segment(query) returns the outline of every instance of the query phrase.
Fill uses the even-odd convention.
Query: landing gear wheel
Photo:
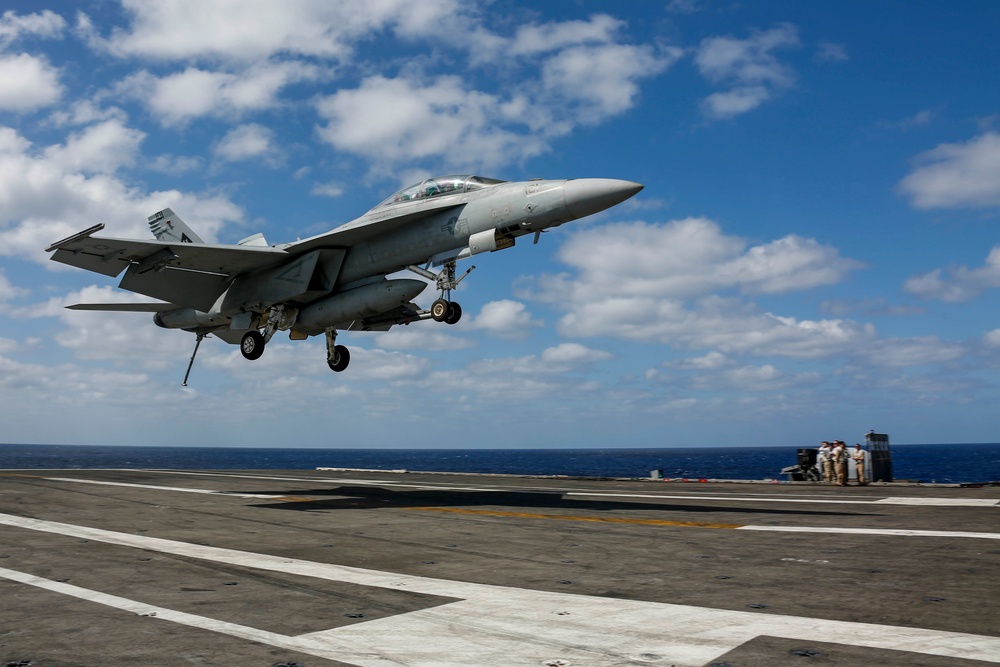
[[[350,353],[347,347],[340,345],[335,345],[333,359],[328,360],[328,365],[333,372],[342,372],[347,368],[350,362]]]
[[[263,335],[257,331],[251,331],[243,336],[241,343],[241,352],[244,357],[249,360],[255,360],[261,357],[265,348],[265,341]]]
[[[456,302],[450,302],[447,314],[443,321],[450,325],[454,325],[461,319],[462,313],[462,307]]]
[[[430,311],[432,319],[439,322],[445,321],[448,315],[450,306],[450,302],[442,298],[443,299],[437,299],[432,305]]]

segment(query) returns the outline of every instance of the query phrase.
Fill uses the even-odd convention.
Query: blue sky
[[[889,433],[894,442],[996,442],[1000,423],[1000,238],[1000,6],[993,2],[738,3],[697,0],[628,3],[404,2],[162,0],[158,2],[6,2],[0,18],[0,306],[0,421],[6,442],[341,447],[622,447],[810,445],[822,439],[857,440],[870,429]],[[456,294],[466,314],[456,327],[425,321],[384,334],[345,333],[353,364],[341,375],[327,370],[322,339],[294,343],[279,334],[255,363],[216,338],[204,341],[188,388],[180,385],[195,337],[154,327],[148,315],[65,311],[69,303],[140,300],[112,280],[48,261],[47,244],[102,221],[109,236],[147,238],[146,216],[169,205],[208,241],[232,243],[259,231],[273,244],[317,234],[357,217],[401,186],[442,173],[475,173],[502,179],[608,177],[643,182],[642,193],[618,207],[484,258]]]

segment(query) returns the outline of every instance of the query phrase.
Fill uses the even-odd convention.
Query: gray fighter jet
[[[208,333],[240,347],[244,358],[257,360],[276,331],[289,331],[292,341],[325,334],[328,366],[339,373],[348,367],[349,349],[336,343],[338,330],[385,331],[393,326],[429,319],[454,325],[463,314],[460,305],[450,299],[451,292],[474,267],[457,277],[456,261],[479,254],[513,247],[517,238],[534,233],[534,243],[546,229],[602,211],[635,195],[644,186],[630,181],[593,178],[510,182],[470,175],[450,175],[426,180],[401,190],[358,218],[319,236],[271,247],[260,233],[233,245],[206,244],[169,208],[148,217],[155,240],[137,240],[92,236],[105,227],[101,223],[47,247],[55,261],[114,277],[126,272],[118,287],[163,301],[159,303],[109,304],[76,304],[67,308],[78,310],[153,312],[156,325],[193,332],[198,337],[184,380],[185,386],[200,342]],[[412,302],[429,285],[425,280],[386,277],[406,269],[434,283],[441,296],[426,310]]]

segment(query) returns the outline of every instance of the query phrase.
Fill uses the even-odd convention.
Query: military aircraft
[[[350,359],[349,349],[336,343],[338,330],[387,331],[390,327],[428,319],[455,325],[463,314],[459,304],[451,300],[451,292],[475,267],[457,277],[456,262],[474,255],[513,247],[517,238],[534,233],[535,244],[544,230],[611,208],[639,192],[643,186],[630,181],[598,178],[509,182],[473,175],[450,175],[427,179],[399,191],[360,217],[323,234],[290,243],[271,245],[258,233],[233,245],[207,244],[168,207],[147,218],[156,241],[93,236],[105,226],[101,223],[49,246],[52,260],[113,277],[126,272],[118,287],[161,300],[157,303],[75,304],[68,309],[154,313],[155,325],[194,333],[198,337],[184,379],[185,387],[200,343],[209,333],[240,348],[245,359],[258,359],[276,331],[289,331],[292,341],[325,334],[328,367],[337,372],[347,369]],[[441,296],[426,310],[412,302],[429,284],[421,279],[386,277],[405,269],[434,282]]]

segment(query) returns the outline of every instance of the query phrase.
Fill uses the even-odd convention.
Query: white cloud
[[[86,15],[79,14],[78,28],[94,47],[104,49],[119,57],[137,56],[145,59],[182,60],[197,58],[245,60],[262,60],[277,54],[286,54],[341,59],[352,54],[351,42],[394,23],[400,17],[424,15],[423,21],[454,8],[454,2],[425,2],[418,11],[402,0],[381,0],[377,2],[356,3],[349,0],[289,0],[279,3],[263,0],[208,2],[197,0],[163,0],[153,3],[142,0],[124,0],[123,4],[131,19],[126,29],[115,28],[108,37],[99,36]],[[151,42],[150,36],[170,36]]]
[[[375,335],[375,341],[378,346],[387,349],[406,350],[449,351],[471,348],[476,346],[476,342],[472,339],[446,333],[435,327],[435,323],[417,323],[404,327],[395,327],[388,332]]]
[[[229,131],[213,148],[215,155],[227,161],[234,162],[250,160],[267,164],[274,164],[277,159],[277,150],[274,143],[275,137],[274,131],[256,123],[252,123],[239,126]]]
[[[793,235],[771,243],[748,248],[744,240],[724,235],[714,222],[701,218],[691,218],[663,224],[619,223],[574,232],[557,252],[560,260],[574,268],[577,273],[538,277],[529,290],[521,282],[523,297],[541,299],[567,312],[559,321],[559,332],[567,336],[608,336],[646,342],[659,342],[691,349],[708,348],[731,354],[766,354],[796,358],[817,358],[850,351],[853,347],[874,338],[873,328],[844,320],[801,320],[765,312],[752,304],[714,294],[721,290],[736,290],[746,293],[780,293],[837,283],[860,264],[841,257],[835,249]]]
[[[680,58],[683,50],[670,47],[658,56],[651,47],[619,44],[605,44],[596,46],[577,46],[565,49],[546,61],[542,68],[542,82],[546,89],[553,91],[562,99],[580,105],[575,111],[576,118],[585,123],[597,122],[631,108],[639,91],[638,80],[658,75]]]
[[[146,216],[169,205],[180,213],[207,240],[211,241],[226,222],[242,220],[242,211],[223,195],[214,194],[203,196],[174,190],[145,192],[127,184],[110,172],[134,158],[142,133],[123,126],[117,121],[107,121],[70,136],[65,143],[34,150],[29,142],[11,128],[0,127],[0,254],[36,260],[53,269],[63,266],[48,261],[43,249],[53,242],[78,231],[95,220],[105,221],[109,236],[149,238]]]
[[[513,40],[504,50],[511,56],[530,56],[559,50],[569,47],[584,44],[598,44],[612,42],[619,30],[624,26],[624,22],[605,14],[596,14],[586,21],[581,20],[552,22],[540,25],[534,24],[519,27]]]
[[[922,298],[939,300],[951,303],[968,301],[976,297],[985,290],[1000,287],[1000,246],[994,246],[989,253],[984,266],[972,269],[965,266],[949,267],[946,277],[941,269],[936,269],[927,273],[909,278],[903,286],[906,291]]]
[[[756,31],[748,39],[739,39],[732,37],[713,37],[702,40],[695,54],[695,63],[700,73],[712,83],[727,86],[728,90],[712,94],[704,101],[703,109],[707,115],[716,119],[730,118],[754,109],[772,97],[777,91],[792,86],[795,82],[795,72],[788,66],[780,62],[772,52],[779,49],[796,47],[800,44],[797,28],[789,23],[782,23],[778,27],[762,32]]]
[[[911,204],[918,208],[983,208],[1000,206],[1000,134],[991,131],[976,137],[965,143],[942,144],[918,156],[915,161],[920,165],[899,183],[898,190],[910,199]]]
[[[543,351],[540,358],[543,364],[550,369],[564,369],[568,370],[587,366],[591,364],[612,359],[613,355],[606,351],[592,349],[577,343],[563,343],[557,346],[548,348]]]
[[[44,59],[26,54],[11,56],[0,55],[0,110],[24,112],[46,107],[56,102],[62,96],[62,87],[59,81],[59,72]]]
[[[345,191],[344,186],[338,182],[328,182],[326,183],[316,183],[310,191],[310,194],[318,196],[322,196],[335,198],[343,195]]]
[[[44,159],[58,164],[61,171],[68,173],[112,173],[125,166],[130,166],[134,164],[140,146],[146,135],[141,131],[126,127],[120,120],[109,120],[99,124],[90,126],[80,132],[69,135],[63,145],[50,146],[44,152]]]
[[[759,366],[750,365],[724,369],[717,373],[697,375],[691,381],[691,386],[698,390],[721,389],[750,392],[777,391],[791,387],[817,384],[823,379],[819,373],[812,372],[796,374],[788,374],[770,364]]]
[[[702,356],[676,360],[666,363],[665,366],[681,370],[717,370],[732,365],[733,362],[726,356],[716,351],[712,351]]]
[[[855,261],[841,257],[835,248],[821,245],[814,240],[791,235],[767,244],[749,247],[742,239],[725,235],[716,223],[705,218],[689,218],[660,224],[638,222],[611,224],[574,232],[559,249],[559,259],[580,271],[588,289],[596,289],[599,297],[623,295],[681,298],[706,294],[717,289],[736,288],[745,293],[779,293],[813,288],[822,285],[836,284],[862,265]]]
[[[60,38],[67,25],[66,21],[59,15],[49,10],[44,10],[43,12],[25,15],[18,15],[11,10],[7,10],[0,18],[0,49],[5,48],[12,42],[24,35],[35,35],[45,38]]]
[[[3,270],[0,270],[0,304],[6,303],[12,300],[25,296],[30,293],[29,290],[18,287],[10,282]]]
[[[117,85],[114,93],[127,95],[147,105],[151,112],[166,126],[182,124],[192,119],[207,116],[239,116],[247,112],[268,109],[280,105],[278,95],[284,87],[297,82],[314,80],[320,76],[320,69],[310,64],[295,62],[257,64],[235,73],[188,67],[184,71],[157,77],[144,70],[128,77]]]
[[[487,303],[482,308],[479,314],[464,327],[476,330],[486,331],[501,338],[514,340],[526,338],[540,323],[532,319],[531,314],[523,303],[510,300],[500,300]]]
[[[320,100],[317,106],[319,114],[328,123],[319,129],[320,137],[337,149],[363,155],[376,161],[389,164],[432,157],[448,156],[453,164],[467,164],[471,158],[477,164],[496,165],[538,154],[546,148],[544,142],[529,141],[501,127],[497,122],[496,111],[503,108],[501,100],[490,94],[466,90],[460,77],[443,76],[425,85],[408,78],[387,78],[380,75],[366,78],[358,88],[341,90]]]
[[[965,345],[941,340],[935,336],[905,339],[895,338],[880,340],[867,347],[862,355],[871,366],[902,367],[945,363],[958,360],[966,353]]]

